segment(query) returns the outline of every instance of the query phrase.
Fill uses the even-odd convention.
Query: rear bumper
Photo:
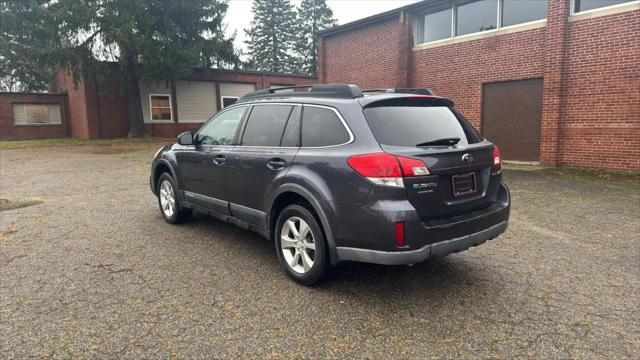
[[[510,196],[509,191],[505,184],[501,184],[492,203],[486,207],[451,217],[431,220],[421,219],[415,209],[406,200],[394,201],[378,201],[366,206],[359,207],[340,205],[334,207],[338,211],[333,223],[339,225],[332,228],[336,244],[335,251],[336,262],[347,261],[355,261],[390,265],[413,264],[435,257],[445,256],[451,253],[465,250],[472,246],[476,246],[496,237],[505,231],[508,225],[510,209]],[[397,247],[395,243],[395,222],[403,222],[405,226],[406,247]],[[343,224],[356,224],[359,226],[339,226]]]
[[[390,252],[357,248],[341,247],[336,247],[337,255],[340,261],[353,261],[371,263],[386,265],[398,265],[419,263],[428,259],[445,256],[451,253],[462,251],[474,246],[479,245],[498,236],[507,229],[508,221],[503,221],[484,230],[471,234],[457,238],[427,245],[417,250],[400,251]]]

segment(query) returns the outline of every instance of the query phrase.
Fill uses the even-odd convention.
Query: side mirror
[[[191,132],[184,132],[179,135],[178,134],[177,140],[178,144],[183,145],[192,145],[194,144],[194,140],[193,133]]]

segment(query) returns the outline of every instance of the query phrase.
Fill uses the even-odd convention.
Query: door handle
[[[219,166],[224,164],[226,161],[226,156],[224,155],[215,155],[217,156],[213,157],[212,161],[214,164]]]
[[[269,169],[276,170],[280,170],[284,168],[286,164],[285,160],[280,158],[272,158],[267,161],[267,166]]]

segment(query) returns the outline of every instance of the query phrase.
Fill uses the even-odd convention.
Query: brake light
[[[349,158],[347,162],[358,173],[372,182],[378,185],[402,188],[404,187],[403,177],[423,176],[430,174],[427,166],[420,160],[395,156],[385,153],[376,153],[372,154],[358,155]]]
[[[501,169],[501,154],[499,149],[497,146],[494,148],[493,157],[493,169],[497,171],[500,171]]]

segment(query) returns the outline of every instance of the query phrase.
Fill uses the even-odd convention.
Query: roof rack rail
[[[370,89],[362,90],[363,93],[374,92],[397,93],[409,94],[426,95],[435,95],[434,90],[423,88],[389,88],[387,89]]]
[[[339,98],[355,98],[362,97],[363,95],[359,88],[355,85],[331,84],[315,84],[313,85],[303,85],[282,87],[267,89],[263,89],[247,93],[240,98],[239,101],[245,101],[253,99],[271,97],[279,95],[278,93],[284,90],[293,90],[306,88],[309,91],[301,92],[292,91],[286,92],[286,96],[305,97],[316,97]]]

